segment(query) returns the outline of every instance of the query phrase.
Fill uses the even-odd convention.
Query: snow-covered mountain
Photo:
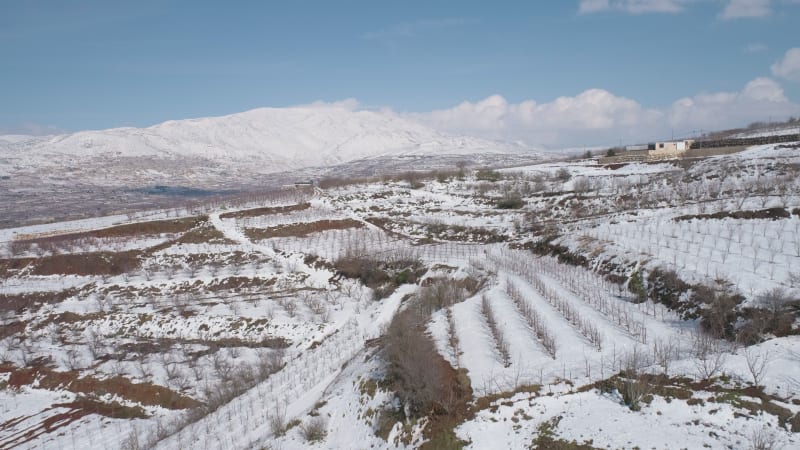
[[[0,156],[21,158],[23,165],[25,160],[45,158],[49,162],[133,157],[140,158],[208,160],[224,166],[247,164],[252,171],[266,173],[320,166],[330,166],[367,158],[412,155],[460,155],[481,153],[517,154],[527,150],[519,145],[443,133],[415,122],[389,114],[332,107],[294,107],[290,108],[263,108],[226,116],[165,122],[148,128],[120,128],[97,131],[86,131],[49,137],[4,139],[0,148]]]

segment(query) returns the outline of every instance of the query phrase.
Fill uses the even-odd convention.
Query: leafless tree
[[[695,358],[695,366],[701,379],[706,380],[711,379],[722,371],[727,360],[727,356],[718,340],[703,332],[699,332],[694,334],[693,350]]]
[[[653,353],[655,361],[662,369],[664,374],[669,374],[669,368],[671,364],[678,356],[678,350],[677,343],[671,339],[664,340],[658,339],[653,344]]]
[[[92,356],[95,360],[99,358],[105,351],[105,346],[101,337],[95,330],[90,328],[86,333],[87,345],[90,352]]]
[[[172,380],[176,378],[180,375],[180,371],[179,367],[177,363],[169,352],[164,352],[159,355],[159,361],[162,367],[165,371],[168,379]]]
[[[212,364],[215,370],[218,377],[223,380],[228,381],[230,378],[233,371],[233,366],[228,359],[224,356],[222,351],[218,351],[213,354],[212,359]]]
[[[63,360],[64,365],[71,371],[79,370],[82,367],[80,359],[80,355],[76,348],[70,348],[65,352],[65,356]]]
[[[487,296],[485,294],[482,296],[481,307],[481,312],[486,320],[497,350],[505,367],[509,367],[511,363],[508,343],[499,328],[495,318]]]
[[[766,374],[767,367],[769,363],[769,351],[760,352],[750,347],[746,347],[743,352],[744,354],[748,369],[749,372],[753,381],[754,386],[759,386]]]

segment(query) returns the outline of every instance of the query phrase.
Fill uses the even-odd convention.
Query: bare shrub
[[[462,300],[465,296],[465,291],[457,281],[449,278],[439,278],[420,289],[418,296],[421,305],[426,311],[429,314],[443,308],[449,307]]]
[[[317,442],[321,441],[325,438],[327,431],[327,421],[323,418],[319,416],[312,418],[300,427],[302,437],[308,442]]]
[[[282,436],[286,433],[287,429],[286,422],[286,417],[285,408],[280,406],[276,406],[272,413],[268,417],[268,422],[270,430],[274,436],[278,437]]]
[[[743,296],[732,291],[726,287],[717,288],[710,286],[695,286],[692,295],[692,300],[698,305],[704,305],[700,312],[700,323],[703,329],[714,337],[731,340],[735,339],[735,325],[739,317],[737,309],[738,305],[744,300]]]
[[[574,180],[573,185],[573,190],[581,197],[590,192],[594,189],[594,185],[592,181],[587,177],[579,177]]]
[[[119,447],[123,450],[139,450],[144,447],[140,444],[138,432],[135,426],[133,426],[127,437],[123,440]]]
[[[766,330],[779,336],[783,336],[789,333],[795,318],[792,308],[799,302],[785,290],[781,288],[776,288],[761,294],[757,299],[759,306],[765,310],[769,315],[769,322]]]
[[[766,427],[761,427],[763,428],[753,430],[749,437],[749,443],[748,450],[773,450],[778,448],[778,436],[774,431]]]
[[[280,350],[260,354],[256,367],[258,375],[262,381],[264,380],[281,369],[283,365],[283,352]]]
[[[555,173],[554,178],[559,181],[564,182],[568,181],[570,180],[572,176],[570,172],[567,168],[563,167],[562,167]]]
[[[281,299],[278,303],[286,312],[291,318],[295,317],[297,309],[297,306],[293,299]]]
[[[644,377],[636,376],[632,378],[625,378],[621,383],[619,387],[620,393],[622,395],[623,401],[632,411],[639,411],[641,408],[641,400],[651,391],[649,384],[644,381]]]
[[[619,391],[622,396],[624,404],[629,407],[632,411],[639,411],[641,408],[641,400],[653,390],[647,381],[647,376],[641,371],[651,364],[643,348],[636,346],[622,357],[621,365],[623,369],[620,373],[620,379],[616,384]]]

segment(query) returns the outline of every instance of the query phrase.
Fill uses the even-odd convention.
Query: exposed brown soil
[[[310,208],[310,203],[302,203],[293,205],[274,207],[267,207],[244,210],[221,214],[219,218],[228,219],[232,218],[235,219],[239,219],[243,218],[264,216],[268,215],[283,214],[291,212],[304,210]]]
[[[362,222],[351,219],[340,219],[336,220],[322,220],[313,222],[289,224],[266,228],[248,228],[244,230],[247,237],[252,240],[260,240],[279,237],[304,237],[310,234],[331,230],[337,230],[353,228],[361,228],[365,226]]]
[[[25,386],[38,381],[38,388],[53,390],[64,389],[72,392],[99,396],[106,394],[118,395],[123,398],[148,406],[157,406],[174,410],[191,408],[200,405],[196,400],[182,395],[167,388],[149,383],[133,383],[128,379],[120,376],[102,380],[92,377],[80,377],[78,371],[62,372],[56,371],[44,366],[19,368],[7,363],[0,365],[0,373],[10,373],[8,385],[14,388]]]

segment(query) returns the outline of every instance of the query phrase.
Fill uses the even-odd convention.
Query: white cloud
[[[771,4],[771,0],[729,0],[720,15],[721,19],[751,18],[764,17],[772,13]]]
[[[537,103],[533,99],[511,104],[502,96],[494,95],[477,102],[464,102],[452,108],[423,113],[408,114],[408,116],[436,128],[456,133],[475,134],[485,137],[510,140],[520,140],[533,143],[555,146],[568,145],[583,145],[609,139],[617,140],[624,133],[625,139],[633,139],[639,127],[650,127],[658,123],[662,113],[644,108],[636,102],[601,89],[589,89],[573,97],[560,97],[548,103]]]
[[[671,125],[676,128],[699,129],[714,130],[741,126],[753,121],[764,120],[771,116],[777,119],[797,114],[800,110],[800,105],[789,101],[780,85],[774,80],[762,77],[752,80],[739,92],[724,92],[709,94],[702,94],[677,100],[669,110],[669,120]]]
[[[353,98],[348,98],[341,100],[332,102],[328,102],[320,100],[315,101],[309,104],[296,105],[297,107],[301,107],[323,109],[345,109],[351,111],[357,110],[361,108],[361,104],[357,99]]]
[[[589,89],[575,96],[558,98],[550,102],[540,103],[529,99],[514,104],[498,94],[475,102],[466,101],[451,108],[401,115],[444,131],[504,140],[519,141],[552,147],[571,147],[645,142],[669,137],[674,129],[676,136],[689,135],[692,130],[715,130],[739,127],[758,120],[779,119],[800,114],[800,105],[788,100],[778,82],[769,78],[757,78],[747,83],[739,92],[706,93],[679,99],[669,106],[658,109],[646,108],[636,101],[601,89]]]
[[[606,11],[618,11],[633,14],[658,13],[678,13],[684,11],[689,4],[702,2],[700,0],[579,0],[578,7],[578,14],[588,14]],[[764,17],[773,13],[773,0],[724,0],[724,7],[719,16],[723,19],[751,18]],[[782,4],[799,4],[800,0],[781,0]]]
[[[612,10],[622,11],[632,14],[657,13],[677,13],[684,10],[684,4],[690,0],[581,0],[579,3],[579,13],[584,14]]]
[[[597,12],[609,10],[611,7],[609,0],[581,0],[579,4],[579,13],[584,14]]]
[[[800,81],[800,47],[790,49],[786,52],[782,60],[777,62],[771,66],[771,71],[775,76],[794,81]]]

